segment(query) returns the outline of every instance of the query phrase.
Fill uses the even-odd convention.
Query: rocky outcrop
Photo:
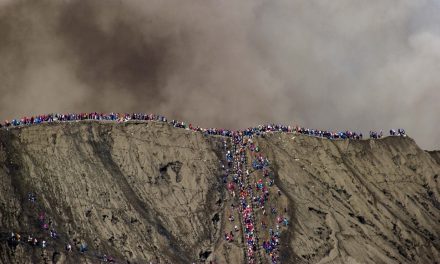
[[[174,128],[165,123],[151,122],[113,123],[99,122],[81,122],[37,125],[0,131],[0,224],[1,230],[0,263],[98,263],[104,254],[113,256],[118,262],[143,263],[187,263],[209,261],[220,263],[244,263],[241,240],[228,245],[223,238],[231,199],[222,181],[222,138],[182,129]],[[269,157],[275,177],[275,188],[279,188],[285,196],[290,223],[281,235],[281,263],[433,263],[440,258],[440,222],[439,183],[440,165],[433,154],[422,151],[411,138],[390,137],[379,140],[350,141],[333,141],[300,135],[273,133],[255,139],[264,154]],[[59,234],[58,239],[48,239],[48,248],[34,247],[24,242],[26,235],[42,238],[49,232],[41,228],[38,217],[42,212]],[[8,240],[11,230],[22,234],[22,242]],[[89,250],[82,254],[77,251],[81,244],[87,244]],[[71,243],[75,249],[69,253],[64,250],[65,243]],[[29,193],[35,194],[36,202],[29,201]]]

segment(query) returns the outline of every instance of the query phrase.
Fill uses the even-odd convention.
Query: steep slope
[[[440,167],[409,138],[391,137],[380,140],[352,141],[331,141],[323,139],[300,137],[283,134],[275,134],[259,141],[276,165],[278,174],[277,184],[288,195],[291,205],[292,217],[296,223],[288,239],[292,250],[306,262],[315,263],[436,263],[440,258],[440,224],[439,181]]]
[[[224,242],[223,234],[228,231],[228,211],[233,200],[223,184],[221,166],[224,162],[223,138],[171,127],[167,124],[155,122],[109,123],[101,122],[82,122],[76,123],[47,124],[0,131],[0,221],[2,240],[0,244],[0,263],[97,263],[104,254],[111,255],[120,263],[183,263],[202,262],[206,259],[220,263],[244,263],[242,237],[231,243]],[[440,223],[439,182],[440,166],[432,155],[419,149],[412,139],[395,137],[380,140],[350,141],[335,141],[291,134],[274,133],[253,139],[269,159],[275,176],[274,190],[281,189],[280,209],[285,207],[290,220],[289,226],[281,231],[281,263],[433,263],[440,258]],[[23,241],[29,233],[40,239],[47,236],[48,231],[42,229],[39,218],[42,213],[60,235],[57,239],[48,239],[47,249],[21,242],[7,240],[11,231],[21,233]],[[78,251],[81,244],[88,244],[88,251],[80,255]],[[73,252],[65,252],[64,247],[67,242],[74,246]],[[36,202],[29,201],[29,193],[35,194]]]
[[[2,132],[1,139],[2,145],[1,156],[2,168],[0,175],[2,184],[1,201],[1,221],[2,231],[9,231],[39,233],[37,221],[40,210],[53,218],[54,225],[64,241],[87,242],[90,252],[106,253],[121,259],[145,261],[167,260],[173,263],[189,263],[207,249],[220,237],[210,217],[219,207],[215,204],[222,190],[217,175],[219,168],[218,158],[213,150],[214,140],[209,140],[201,134],[173,128],[165,124],[152,122],[137,124],[123,124],[97,123],[42,125]],[[4,263],[14,262],[23,263],[27,255],[31,255],[32,259],[38,259],[40,252],[21,246],[17,255],[8,254],[3,243],[1,257]],[[35,193],[41,208],[36,209],[26,200],[28,191]],[[76,258],[86,259],[78,255],[73,257],[71,263],[77,263]],[[59,252],[63,245],[57,245]]]

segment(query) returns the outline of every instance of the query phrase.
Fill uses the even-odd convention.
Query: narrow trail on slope
[[[283,226],[288,226],[288,218],[281,215],[281,208],[287,208],[280,205],[283,202],[281,190],[274,191],[274,174],[269,168],[269,160],[263,156],[258,147],[252,141],[253,135],[244,135],[241,133],[235,133],[230,139],[231,143],[231,147],[228,151],[225,147],[228,173],[225,182],[229,193],[234,199],[238,195],[238,209],[239,218],[241,222],[244,252],[247,264],[266,263],[280,263],[279,257],[281,228],[280,224],[283,223]],[[233,242],[233,234],[231,230],[230,235],[226,233],[225,237],[228,242]],[[252,160],[252,167],[247,161]],[[267,208],[270,213],[265,212]],[[230,175],[233,179],[228,179]]]

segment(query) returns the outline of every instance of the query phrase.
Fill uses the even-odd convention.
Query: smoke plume
[[[440,147],[440,123],[438,119],[440,95],[440,26],[440,3],[434,0],[382,0],[360,1],[345,0],[333,1],[287,0],[270,1],[264,0],[225,1],[211,0],[118,0],[52,0],[0,0],[0,116],[5,119],[49,112],[151,112],[209,127],[241,128],[267,122],[279,122],[323,129],[367,131],[402,127],[425,148],[432,149]]]

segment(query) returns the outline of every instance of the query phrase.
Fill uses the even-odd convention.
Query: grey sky
[[[0,1],[0,116],[4,119],[48,112],[125,111],[154,112],[206,126],[240,128],[267,122],[280,122],[322,129],[361,130],[366,133],[371,129],[405,128],[424,149],[440,149],[440,123],[438,119],[440,95],[440,6],[439,1],[413,0],[388,1],[384,0],[358,1],[347,0],[329,1],[293,0],[261,1],[176,0],[78,1]]]

